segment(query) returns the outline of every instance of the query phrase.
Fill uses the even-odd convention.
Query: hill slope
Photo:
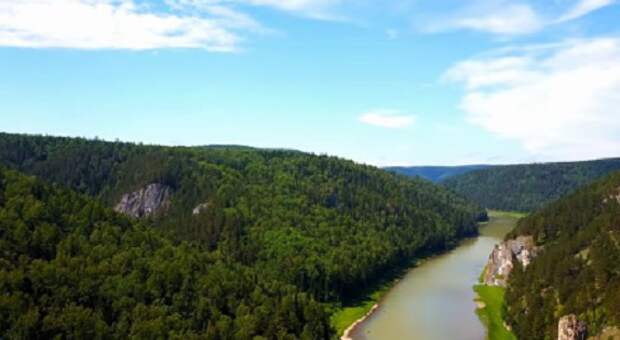
[[[451,177],[477,170],[488,168],[488,165],[469,165],[465,166],[423,166],[401,167],[397,166],[391,167],[386,167],[385,169],[392,172],[412,177],[416,176],[435,182],[441,182]]]
[[[584,322],[589,335],[596,335],[608,326],[620,326],[620,172],[616,172],[530,215],[519,222],[517,228],[506,238],[513,238],[519,235],[533,236],[537,246],[544,248],[524,272],[518,261],[509,279],[506,296],[507,320],[520,339],[542,339],[557,338],[559,317],[574,314],[580,322]]]
[[[270,338],[328,338],[331,334],[329,320],[323,306],[293,286],[268,278],[256,269],[229,262],[217,254],[210,254],[198,247],[171,242],[158,231],[106,209],[99,203],[70,191],[46,185],[39,180],[0,168],[0,338],[90,338],[107,339],[132,338],[195,338],[218,339],[263,337]]]
[[[332,157],[311,155],[295,151],[262,150],[234,147],[211,147],[179,148],[101,142],[80,139],[0,134],[0,163],[10,167],[74,189],[99,199],[107,206],[146,217],[144,222],[158,227],[176,240],[184,240],[204,247],[229,262],[258,270],[264,277],[293,285],[321,301],[339,302],[348,299],[375,282],[386,271],[394,268],[423,253],[444,249],[463,237],[477,232],[477,220],[484,217],[485,212],[443,188],[422,180],[408,179],[371,167]]]
[[[497,166],[486,169],[478,170],[449,178],[443,182],[445,186],[479,204],[490,209],[514,211],[532,211],[571,192],[577,188],[587,184],[615,170],[620,170],[620,158],[591,161]]]

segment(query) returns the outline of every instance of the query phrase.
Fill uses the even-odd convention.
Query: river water
[[[377,311],[355,329],[351,335],[356,340],[368,339],[387,340],[415,339],[426,340],[485,340],[486,330],[475,313],[476,306],[474,301],[475,295],[472,286],[476,284],[491,251],[515,225],[516,218],[500,215],[492,215],[488,223],[480,227],[480,236],[466,240],[450,252],[428,259],[409,271],[383,298]]]

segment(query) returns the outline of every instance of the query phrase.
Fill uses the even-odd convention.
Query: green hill
[[[496,166],[451,177],[442,182],[448,188],[489,209],[512,211],[532,211],[569,193],[580,187],[616,170],[620,170],[620,158],[590,161]]]
[[[262,280],[275,290],[280,285],[307,294],[306,299],[339,304],[376,283],[385,272],[401,266],[420,255],[445,249],[463,237],[477,232],[477,220],[485,217],[485,212],[443,188],[422,180],[410,179],[337,158],[284,150],[264,150],[226,146],[193,148],[150,146],[69,138],[0,134],[0,164],[91,196],[108,208],[139,197],[156,185],[158,199],[165,202],[158,211],[148,209],[139,224],[153,227],[172,243],[186,242],[188,248],[197,247],[196,256],[214,257],[227,266],[248,272],[249,280]],[[247,314],[247,286],[237,289],[216,286],[211,293],[227,297],[224,315],[234,315],[222,322],[245,327],[245,321],[234,322],[235,309],[240,308]],[[270,334],[268,338],[281,331],[299,336],[305,331],[297,322],[288,328],[254,331],[258,334]],[[324,334],[322,311],[316,311],[317,327],[311,334]],[[220,319],[217,312],[203,311],[203,323]],[[124,290],[117,298],[123,304],[123,294],[132,294],[133,290]],[[179,322],[187,321],[184,315],[177,316]],[[43,244],[60,241],[43,239]],[[99,241],[94,240],[91,247],[96,248]],[[143,249],[135,249],[139,258]],[[89,282],[77,282],[88,287]],[[297,306],[296,300],[286,300]],[[15,311],[7,314],[16,318]],[[59,278],[70,274],[61,272]],[[179,272],[179,281],[185,276]],[[79,292],[73,298],[80,300]],[[235,280],[231,276],[222,280]]]
[[[385,169],[392,172],[412,177],[416,176],[435,182],[440,182],[455,176],[477,170],[484,169],[490,167],[489,165],[468,165],[464,166],[422,166],[400,167],[401,166],[386,167]]]
[[[516,260],[517,267],[512,272],[506,294],[507,320],[520,339],[544,339],[557,338],[558,321],[560,317],[570,314],[576,315],[579,320],[585,323],[589,335],[595,336],[608,326],[620,326],[620,172],[616,172],[575,192],[520,220],[517,227],[507,238],[512,238],[518,235],[533,235],[537,245],[542,246],[543,250],[524,271]]]
[[[295,287],[266,277],[256,269],[231,262],[218,254],[205,252],[198,246],[170,241],[158,231],[113,212],[94,200],[67,190],[47,185],[38,180],[0,167],[0,307],[0,337],[16,339],[74,338],[79,339],[158,338],[204,338],[208,339],[265,337],[270,338],[299,338],[312,339],[329,337],[331,333],[328,317],[322,305]]]

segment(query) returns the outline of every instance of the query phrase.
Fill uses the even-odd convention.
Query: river
[[[491,214],[490,221],[480,227],[480,236],[463,241],[458,247],[444,254],[428,259],[410,270],[384,297],[380,302],[379,308],[350,334],[354,340],[391,340],[410,339],[433,340],[485,340],[486,330],[476,315],[475,294],[472,287],[477,281],[491,251],[515,225],[517,219],[507,215]]]

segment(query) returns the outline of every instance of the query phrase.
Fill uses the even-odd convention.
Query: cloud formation
[[[403,115],[400,111],[396,110],[382,109],[376,109],[363,114],[359,116],[359,121],[363,123],[380,127],[396,129],[403,128],[407,127],[411,125],[415,122],[415,117],[411,115]]]
[[[486,10],[485,13],[473,13],[448,20],[443,29],[465,29],[488,32],[498,34],[518,34],[531,33],[540,30],[543,25],[542,19],[538,15],[531,7],[525,4],[509,4],[511,5],[497,7]]]
[[[108,0],[48,0],[26,1],[0,0],[0,46],[25,47],[33,48],[44,47],[91,49],[134,49],[138,50],[160,48],[203,48],[213,51],[234,51],[240,38],[220,21],[194,16],[184,16],[151,12],[141,9],[131,0],[116,1]]]
[[[559,18],[558,18],[556,22],[564,22],[572,20],[579,18],[599,9],[613,4],[616,0],[581,0]]]
[[[567,41],[561,44],[539,47],[529,46],[489,58],[466,60],[455,65],[444,74],[443,80],[463,85],[465,92],[460,104],[461,109],[466,112],[469,121],[499,136],[517,141],[534,156],[541,156],[547,159],[579,159],[616,156],[620,156],[620,38],[598,38],[592,39]]]
[[[167,3],[174,7],[191,7],[208,10],[214,6],[236,6],[240,5],[245,6],[265,7],[297,14],[316,19],[328,19],[335,18],[331,10],[338,5],[344,3],[344,0],[166,0]]]
[[[518,35],[535,33],[546,27],[578,19],[592,12],[615,3],[615,0],[576,0],[562,2],[553,6],[549,6],[551,10],[533,2],[502,0],[465,0],[465,5],[455,6],[457,9],[446,15],[438,15],[431,17],[423,27],[423,31],[432,33],[457,30],[468,30],[503,35]],[[567,2],[572,4],[567,6]]]
[[[298,14],[317,19],[331,19],[330,9],[345,0],[163,0],[159,2],[142,2],[132,0],[0,0],[0,46],[35,48],[119,49],[128,49],[137,50],[167,48],[202,48],[210,51],[227,52],[238,50],[242,37],[249,33],[270,32],[244,10],[250,7],[261,6]]]

